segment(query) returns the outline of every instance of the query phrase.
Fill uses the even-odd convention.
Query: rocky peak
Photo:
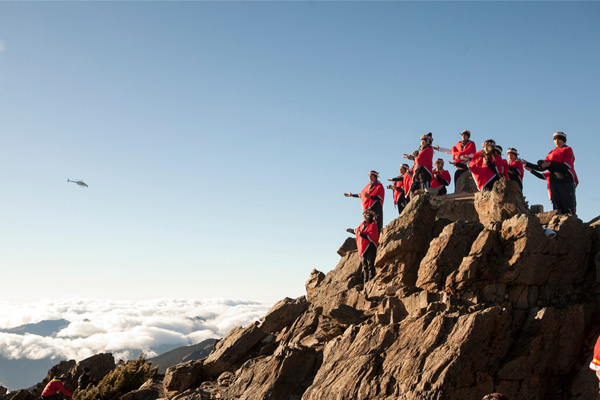
[[[499,182],[491,192],[462,196],[435,196],[425,193],[414,198],[400,216],[383,229],[376,261],[377,276],[363,288],[357,252],[350,239],[340,247],[340,263],[328,273],[313,270],[306,282],[306,297],[282,300],[260,321],[231,331],[205,360],[192,361],[169,368],[162,382],[164,398],[181,400],[212,399],[404,399],[449,400],[480,399],[488,393],[502,392],[510,399],[592,399],[598,397],[598,381],[588,366],[596,338],[600,333],[600,220],[586,224],[573,216],[531,212],[512,182]]]

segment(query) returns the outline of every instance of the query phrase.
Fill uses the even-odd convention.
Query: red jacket
[[[432,188],[436,188],[449,185],[451,181],[451,177],[449,172],[447,170],[443,170],[439,171],[436,168],[433,172],[434,176],[431,182],[430,187]],[[442,180],[446,181],[448,183],[443,184],[439,182],[436,178],[436,175]]]
[[[404,176],[403,184],[405,196],[407,196],[407,198],[410,194],[410,190],[412,183],[412,178],[407,172]]]
[[[456,162],[461,163],[468,164],[469,161],[459,159],[459,156],[463,155],[472,158],[476,152],[476,146],[474,142],[469,140],[462,149],[462,141],[460,141],[454,146],[451,149],[453,157],[453,162],[456,163]]]
[[[370,243],[373,243],[377,248],[379,239],[379,232],[378,227],[376,222],[372,222],[368,224],[366,222],[362,222],[356,230],[355,228],[356,241],[359,254],[362,257]],[[368,239],[366,239],[360,236],[360,233],[363,233],[367,235]]]
[[[382,184],[378,182],[372,183],[367,184],[359,194],[359,196],[361,199],[363,211],[369,209],[375,204],[377,200],[375,200],[365,197],[365,194],[369,194],[371,196],[379,196],[381,199],[381,203],[383,204],[385,194],[385,190]]]
[[[573,181],[577,184],[578,182],[574,168],[574,164],[575,160],[574,154],[571,147],[564,145],[563,146],[555,148],[546,156],[545,161],[556,162],[565,164],[568,167],[569,171],[573,177]]]
[[[43,391],[41,395],[42,397],[51,396],[59,392],[59,391],[66,395],[67,396],[72,396],[71,392],[67,391],[63,385],[62,381],[58,380],[51,380],[46,386]]]
[[[396,205],[398,201],[399,196],[404,192],[404,185],[403,181],[395,181],[393,184],[393,186],[400,189],[401,190],[397,190],[393,189],[393,197],[394,205]],[[405,174],[402,176],[405,177],[409,175]]]
[[[501,158],[502,162],[502,168],[501,177],[504,177],[505,179],[509,179],[508,173],[509,169],[509,165],[507,160],[503,158]]]
[[[477,185],[480,192],[495,176],[502,177],[502,157],[496,153],[492,159],[492,168],[488,167],[485,162],[484,152],[480,149],[474,156],[469,164],[469,168]],[[495,166],[496,171],[492,170]]]
[[[420,150],[414,161],[414,165],[413,167],[416,174],[419,167],[424,167],[428,171],[431,176],[433,176],[432,172],[433,168],[433,159],[434,151],[432,147],[429,146],[421,150]]]
[[[518,179],[521,183],[523,182],[524,174],[524,170],[522,162],[521,162],[517,159],[516,159],[510,163],[509,166],[517,170],[518,172]]]
[[[595,345],[593,356],[593,360],[591,362],[589,366],[589,368],[596,371],[600,371],[600,337],[599,337]]]

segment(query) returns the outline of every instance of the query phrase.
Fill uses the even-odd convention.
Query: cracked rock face
[[[262,320],[233,330],[217,344],[208,358],[172,367],[162,381],[164,398],[185,400],[212,399],[398,399],[451,400],[480,399],[488,393],[501,392],[511,399],[588,400],[598,398],[598,380],[588,368],[595,341],[600,332],[600,221],[586,224],[574,217],[554,213],[530,214],[521,195],[504,181],[491,192],[453,200],[467,203],[450,206],[429,194],[417,196],[399,217],[383,229],[376,261],[377,277],[363,287],[356,250],[347,242],[340,251],[340,263],[326,274],[313,269],[306,283],[307,297],[285,299],[275,305]],[[543,229],[551,229],[557,236],[549,238]],[[477,209],[477,218],[463,211]],[[453,219],[452,209],[461,210]]]

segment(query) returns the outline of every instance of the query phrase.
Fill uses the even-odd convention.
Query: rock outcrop
[[[140,397],[180,400],[215,399],[398,399],[449,400],[480,399],[487,393],[502,392],[510,399],[588,400],[598,398],[598,380],[588,368],[596,338],[600,335],[600,220],[584,223],[575,217],[548,213],[533,214],[512,182],[500,182],[490,193],[479,193],[457,206],[429,193],[415,197],[399,217],[383,229],[376,261],[377,276],[363,287],[356,250],[347,241],[340,249],[341,262],[327,274],[313,269],[306,284],[306,297],[282,300],[260,321],[231,331],[205,360],[189,362],[170,368],[161,382],[149,382]]]

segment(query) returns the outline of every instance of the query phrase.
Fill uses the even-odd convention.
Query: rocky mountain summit
[[[411,201],[402,214],[383,229],[376,261],[377,276],[363,287],[356,248],[350,239],[338,250],[342,260],[327,275],[314,269],[306,282],[306,297],[280,300],[259,322],[235,329],[218,342],[207,358],[176,365],[145,384],[145,391],[126,394],[123,399],[170,399],[174,400],[233,399],[315,400],[334,399],[478,400],[490,392],[503,392],[510,400],[558,399],[588,400],[599,398],[598,379],[588,368],[595,340],[600,334],[600,221],[585,223],[573,216],[558,215],[553,212],[533,214],[513,182],[499,182],[492,192],[478,193],[471,197],[420,195]]]

